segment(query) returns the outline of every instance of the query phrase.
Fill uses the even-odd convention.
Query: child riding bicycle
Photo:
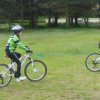
[[[13,33],[10,38],[9,38],[7,42],[5,51],[7,56],[13,61],[16,62],[17,66],[17,71],[15,73],[15,78],[17,79],[17,83],[18,82],[22,80],[25,80],[27,78],[25,77],[21,77],[21,63],[19,59],[21,56],[21,54],[17,52],[15,52],[16,48],[18,47],[26,51],[27,52],[32,52],[29,48],[22,43],[20,39],[20,35],[22,34],[23,27],[19,25],[14,25],[16,26],[13,26],[11,30],[13,31]]]

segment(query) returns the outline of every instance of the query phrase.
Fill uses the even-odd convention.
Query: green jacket
[[[9,38],[7,43],[6,46],[10,51],[12,54],[16,49],[18,47],[26,51],[28,51],[28,49],[21,41],[16,34],[12,34],[14,35],[10,35],[12,36]]]

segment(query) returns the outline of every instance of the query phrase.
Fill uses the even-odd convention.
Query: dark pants
[[[17,71],[15,73],[15,78],[19,78],[21,75],[21,63],[19,59],[21,56],[21,54],[16,52],[11,53],[8,51],[6,51],[7,56],[10,58],[11,58],[11,60],[17,63]]]

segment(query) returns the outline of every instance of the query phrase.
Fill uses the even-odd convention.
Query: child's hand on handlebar
[[[27,50],[26,53],[33,53],[33,51],[29,50]]]
[[[33,53],[32,49],[31,51],[28,46],[25,46],[27,49],[26,53]]]

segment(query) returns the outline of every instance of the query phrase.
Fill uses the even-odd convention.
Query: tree
[[[31,27],[36,27],[38,23],[38,6],[37,5],[39,0],[24,0],[23,5],[23,11],[24,19],[26,19],[30,20],[30,23],[29,23]],[[26,10],[26,8],[27,8],[27,9]]]
[[[94,16],[93,15],[92,13],[97,10],[94,10],[95,6],[96,8],[96,4],[97,2],[100,6],[100,0],[83,0],[85,1],[81,0],[1,0],[0,3],[0,19],[1,21],[5,19],[5,20],[9,20],[10,21],[16,19],[20,19],[23,24],[23,20],[30,20],[30,25],[33,27],[37,26],[38,22],[38,16],[44,16],[48,17],[48,24],[51,25],[56,25],[54,26],[58,25],[58,20],[60,16],[64,16],[65,17],[66,15],[66,21],[68,24],[69,25],[73,25],[77,26],[79,24],[78,22],[78,18],[84,18],[85,24],[88,24],[88,19],[90,16]],[[53,23],[51,19],[55,19],[53,21]],[[99,15],[99,11],[98,9],[98,13]]]
[[[85,19],[86,25],[88,22],[88,17],[91,16],[91,12],[93,7],[95,4],[95,2],[91,0],[83,0],[85,1],[81,0],[65,0],[66,2],[66,11],[68,15],[67,14],[68,18],[69,25],[76,25],[77,27],[78,23],[78,19],[79,17],[83,17]]]
[[[10,21],[14,19],[15,17],[16,12],[16,8],[15,4],[16,6],[16,1],[14,0],[1,0],[0,3],[0,20],[2,21],[7,20],[5,21],[9,20]]]
[[[40,9],[44,9],[44,13],[47,17],[48,15],[48,25],[52,25],[53,24],[53,25],[57,26],[58,24],[58,18],[62,15],[64,10],[63,11],[64,6],[63,8],[64,4],[63,2],[62,4],[62,0],[57,1],[59,0],[41,0],[38,5],[40,8]],[[52,17],[54,19],[53,22],[53,23],[51,21]]]

